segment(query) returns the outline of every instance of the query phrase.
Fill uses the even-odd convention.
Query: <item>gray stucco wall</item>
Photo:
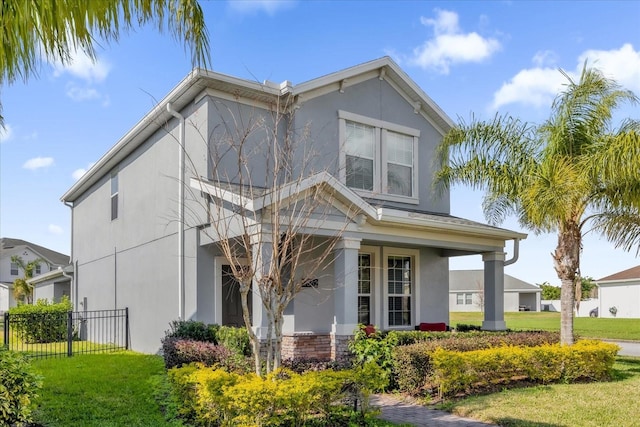
[[[438,249],[426,248],[420,249],[420,282],[421,288],[419,305],[421,322],[444,322],[449,323],[449,306],[445,303],[448,302],[449,278],[449,265],[448,258],[440,257]]]

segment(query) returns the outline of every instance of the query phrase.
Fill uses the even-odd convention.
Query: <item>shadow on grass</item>
[[[638,376],[640,373],[640,358],[628,357],[622,357],[616,358],[616,363],[619,367],[614,368],[611,380],[614,381],[622,381],[634,377]]]
[[[507,418],[500,418],[494,421],[500,426],[505,427],[568,427],[563,424],[555,424],[540,422],[536,422],[506,417]]]

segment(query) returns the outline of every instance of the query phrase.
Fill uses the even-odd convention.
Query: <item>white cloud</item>
[[[507,104],[516,103],[538,107],[548,107],[567,81],[557,68],[552,68],[543,65],[552,58],[555,63],[555,58],[539,51],[532,59],[535,67],[521,70],[512,78],[501,86],[499,90],[495,92],[492,107],[496,109]],[[577,57],[576,67],[574,71],[567,70],[567,74],[573,79],[578,79],[585,62],[588,58],[588,65],[600,69],[606,76],[615,80],[624,87],[637,92],[640,91],[640,52],[635,50],[631,44],[624,44],[620,49],[604,51],[600,50],[587,50]]]
[[[4,128],[0,127],[0,143],[3,143],[8,141],[12,139],[13,135],[13,129],[10,124],[6,124],[5,123]]]
[[[50,224],[49,223],[48,228],[49,233],[57,235],[59,235],[63,234],[63,228],[57,225],[53,224]]]
[[[578,60],[578,70],[580,70],[587,59],[588,65],[600,69],[606,76],[614,79],[624,87],[637,93],[640,92],[640,51],[636,51],[631,44],[627,43],[617,50],[611,50],[607,51],[599,50],[588,50],[581,54]]]
[[[27,160],[22,166],[24,169],[33,170],[44,168],[48,168],[50,166],[54,164],[54,159],[51,157],[38,157]]]
[[[532,59],[533,63],[538,67],[542,68],[543,67],[548,67],[555,66],[558,58],[556,52],[549,50],[542,51],[538,51]]]
[[[82,177],[95,163],[90,163],[85,170],[85,168],[80,168],[75,170],[72,174],[72,176],[76,181]]]
[[[229,0],[228,4],[232,10],[241,13],[247,13],[264,12],[270,15],[274,15],[277,11],[288,9],[294,6],[296,2],[291,0]]]
[[[495,38],[485,38],[475,32],[465,33],[460,29],[457,13],[450,11],[436,9],[436,19],[421,17],[421,23],[426,26],[433,27],[434,37],[428,40],[421,46],[414,49],[413,55],[408,62],[426,69],[433,69],[443,74],[448,74],[452,64],[467,63],[471,62],[476,63],[485,60],[501,49],[501,43]]]
[[[89,83],[101,82],[105,80],[111,69],[111,65],[107,62],[98,58],[94,61],[88,56],[82,52],[76,52],[68,63],[63,65],[62,63],[58,62],[53,63],[54,69],[54,76],[57,77],[67,73],[75,77],[86,81]]]

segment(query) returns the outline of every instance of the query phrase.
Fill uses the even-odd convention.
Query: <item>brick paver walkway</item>
[[[395,423],[402,424],[410,424],[417,427],[484,427],[493,425],[474,420],[456,416],[444,411],[430,409],[419,404],[413,401],[409,398],[388,394],[379,394],[370,396],[370,402],[371,406],[378,407],[381,411],[379,418]]]

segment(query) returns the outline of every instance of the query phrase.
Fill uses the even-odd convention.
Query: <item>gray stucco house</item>
[[[483,270],[452,270],[449,274],[449,303],[450,311],[463,312],[477,312],[482,311],[484,303],[484,274]],[[504,312],[529,311],[540,311],[541,303],[541,288],[512,276],[505,273],[504,278]]]
[[[62,268],[69,265],[69,256],[31,242],[20,239],[2,237],[0,241],[0,311],[6,311],[17,304],[13,296],[13,283],[15,279],[23,277],[24,273],[10,259],[14,256],[20,256],[25,263],[38,259],[43,260],[34,272],[34,277],[28,283],[33,285],[33,281],[57,271]],[[70,295],[70,279],[64,278],[55,285],[55,293],[59,298],[63,295]],[[34,288],[34,302],[39,298],[48,298],[53,301],[54,287],[53,285],[44,293],[38,293],[38,289]]]
[[[503,272],[506,242],[523,240],[527,235],[451,216],[448,193],[438,194],[431,189],[436,162],[435,150],[443,135],[453,126],[451,119],[387,56],[299,84],[249,81],[210,71],[195,69],[162,100],[61,197],[71,207],[72,223],[73,299],[78,309],[130,308],[131,348],[145,352],[156,352],[170,321],[181,318],[221,324],[238,324],[237,295],[223,273],[229,267],[207,230],[213,221],[202,214],[214,192],[209,190],[214,168],[210,154],[224,137],[242,130],[254,118],[268,118],[276,107],[287,117],[288,123],[321,149],[315,169],[321,171],[303,181],[309,188],[315,186],[331,204],[355,207],[358,211],[342,232],[331,262],[327,262],[316,286],[303,289],[285,313],[284,357],[299,355],[329,358],[340,354],[359,322],[374,324],[383,329],[412,329],[421,322],[449,322],[449,256],[482,256],[485,267],[485,329],[505,329],[503,313]],[[265,338],[262,307],[254,293],[252,309],[254,329],[259,337]],[[249,160],[246,167],[258,171],[265,159]],[[231,185],[225,196],[232,205],[237,198]],[[269,206],[248,201],[257,210],[267,210]],[[319,227],[330,233],[331,221]]]

